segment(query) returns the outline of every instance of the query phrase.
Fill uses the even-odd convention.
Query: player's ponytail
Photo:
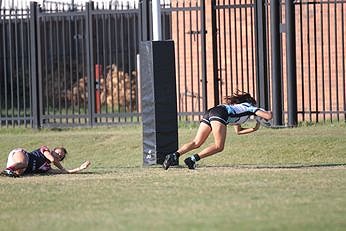
[[[251,104],[252,105],[256,105],[257,102],[256,101],[249,93],[241,91],[237,89],[237,91],[230,96],[225,96],[224,99],[224,103],[227,104],[231,105],[232,104],[238,104],[246,102]]]

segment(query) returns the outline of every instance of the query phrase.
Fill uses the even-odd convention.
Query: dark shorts
[[[211,121],[217,121],[227,126],[228,114],[226,107],[222,105],[219,105],[210,109],[204,114],[202,119],[201,122],[206,123],[208,126],[212,126],[210,124]]]

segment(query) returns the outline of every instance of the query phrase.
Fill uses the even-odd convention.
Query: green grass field
[[[236,136],[230,126],[228,133],[225,150],[221,153],[200,161],[198,169],[193,171],[181,166],[164,171],[160,166],[142,167],[142,131],[140,126],[130,127],[33,131],[29,129],[0,129],[0,161],[3,169],[9,151],[15,147],[24,147],[30,150],[44,144],[52,146],[65,145],[70,153],[63,164],[68,168],[78,167],[83,160],[90,160],[93,165],[82,174],[45,176],[39,175],[14,178],[0,177],[0,230],[12,231],[21,230],[77,231],[81,230],[199,230],[322,230],[346,230],[346,124],[303,126],[291,129],[271,129],[261,128],[258,132],[243,136]],[[179,142],[182,143],[193,137],[197,129],[195,126],[180,126],[179,131]]]

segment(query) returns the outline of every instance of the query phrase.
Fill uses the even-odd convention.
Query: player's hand
[[[268,128],[272,126],[271,123],[271,121],[269,120],[267,120],[258,116],[255,117],[255,118],[258,123],[260,123],[260,125],[261,125]]]
[[[257,131],[260,127],[260,122],[256,121],[256,124],[254,128],[253,127],[254,131]]]
[[[87,168],[91,165],[90,161],[86,161],[80,166],[80,170],[83,170]]]

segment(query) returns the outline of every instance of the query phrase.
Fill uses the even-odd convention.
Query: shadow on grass
[[[233,164],[215,165],[197,165],[197,169],[210,168],[223,168],[244,169],[289,169],[312,168],[325,168],[342,167],[346,167],[346,163],[328,163],[310,164],[306,164],[292,163],[290,164],[277,165],[273,164],[237,164],[231,165]],[[121,169],[161,169],[163,170],[161,165],[153,165],[149,166],[119,166],[103,168],[97,168],[93,169],[97,172],[83,172],[86,174],[103,174],[114,173]],[[181,163],[175,166],[171,166],[170,169],[187,169],[187,166]]]
[[[62,174],[46,173],[36,173],[34,174],[25,174],[18,177],[8,176],[4,175],[0,175],[1,177],[12,178],[21,178],[25,177],[25,178],[29,177],[33,177],[42,176],[42,177],[47,176],[64,175],[68,175],[70,174]],[[104,174],[99,172],[93,172],[89,171],[87,172],[75,173],[69,175],[83,175],[98,174]],[[117,171],[112,171],[114,172],[116,172]],[[111,172],[111,171],[109,172],[110,174]]]
[[[19,177],[31,177],[44,176],[48,176],[65,175],[80,175],[97,174],[101,174],[97,172],[88,171],[83,172],[70,174],[48,173],[43,173],[27,174],[22,175]]]
[[[322,168],[341,167],[346,167],[346,163],[330,163],[310,164],[303,164],[291,163],[293,164],[277,165],[268,165],[249,164],[229,165],[217,165],[213,166],[209,165],[201,166],[198,168],[225,168],[244,169],[292,169],[311,168]]]

